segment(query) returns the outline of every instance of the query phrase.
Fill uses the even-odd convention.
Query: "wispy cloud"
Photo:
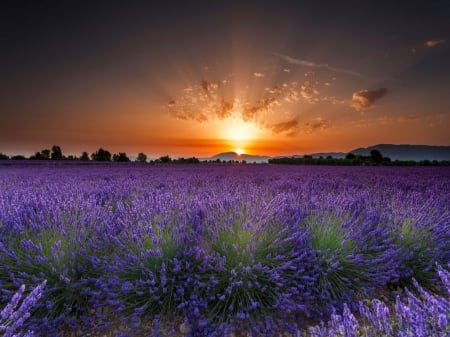
[[[284,133],[288,136],[292,136],[299,132],[311,133],[326,129],[331,127],[331,120],[321,117],[317,117],[317,118],[302,124],[299,122],[298,118],[294,118],[283,122],[272,124],[267,127],[269,129],[274,133],[278,134],[280,133]]]
[[[447,41],[444,39],[431,39],[429,40],[428,40],[423,44],[427,47],[432,48],[441,44],[443,44]]]
[[[306,60],[294,58],[290,56],[276,53],[274,54],[278,56],[290,64],[313,68],[324,68],[328,70],[330,70],[334,72],[346,74],[351,76],[360,77],[364,77],[362,74],[349,69],[340,68],[332,66],[328,64],[322,63],[318,63]]]
[[[271,110],[273,106],[277,104],[277,98],[275,97],[267,97],[269,98],[264,98],[260,100],[254,104],[247,103],[245,107],[242,110],[242,119],[247,122],[256,120],[259,114],[262,112]]]
[[[277,123],[269,125],[268,128],[273,132],[278,134],[279,133],[287,133],[290,135],[294,134],[298,131],[299,127],[299,123],[297,119],[295,118],[284,122]]]
[[[254,77],[260,77],[258,78],[264,77],[264,74],[259,72],[254,72]]]
[[[224,85],[223,81],[215,81],[201,80],[197,84],[189,86],[183,89],[180,96],[175,100],[170,100],[166,105],[166,107],[170,112],[173,117],[183,120],[192,120],[200,122],[206,122],[215,119],[225,119],[231,116],[234,106],[234,102],[226,99],[220,94],[220,90]]]
[[[306,131],[313,132],[320,130],[326,129],[331,127],[331,121],[328,119],[321,117],[317,117],[315,120],[308,122],[304,125],[304,128]]]
[[[388,89],[384,88],[373,90],[361,90],[357,92],[354,92],[352,96],[352,100],[350,104],[351,107],[358,111],[362,111],[371,107],[374,106],[375,101],[377,101],[388,93]]]

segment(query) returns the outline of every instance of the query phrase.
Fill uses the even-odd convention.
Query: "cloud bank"
[[[261,87],[266,81],[255,80],[259,83],[250,86],[243,83],[239,86],[230,79],[209,80],[203,79],[181,90],[181,94],[176,98],[166,103],[165,107],[172,117],[183,120],[190,120],[202,123],[217,120],[238,119],[277,134],[293,135],[300,132],[310,133],[330,128],[332,124],[330,120],[316,115],[310,117],[302,115],[306,104],[314,105],[318,103],[336,105],[348,107],[360,112],[374,107],[376,102],[389,93],[386,88],[360,90],[352,93],[351,99],[340,99],[334,96],[321,93],[322,89],[325,93],[336,79],[332,76],[332,81],[321,82],[317,79],[314,71],[307,71],[300,81],[283,81],[273,86]],[[318,64],[309,61],[293,59],[288,56],[282,56],[290,62],[312,68],[317,67],[337,70],[326,64]],[[255,78],[262,78],[266,76],[262,73],[255,71],[250,74]],[[336,71],[350,73],[350,70],[339,69]],[[280,68],[280,73],[287,73],[285,68]],[[254,95],[255,89],[258,89],[258,95]]]
[[[232,95],[234,87],[229,81],[214,81],[202,80],[197,83],[184,88],[179,97],[168,102],[165,107],[173,117],[183,120],[190,120],[201,122],[238,118],[246,122],[253,123],[261,128],[269,130],[274,133],[294,134],[300,130],[299,122],[292,113],[288,113],[290,105],[301,100],[309,104],[314,104],[323,100],[319,95],[317,84],[309,81],[298,82],[294,81],[264,88],[261,93],[261,98],[256,100],[240,100]],[[255,72],[254,77],[264,77],[261,73]],[[244,93],[241,97],[248,97]]]

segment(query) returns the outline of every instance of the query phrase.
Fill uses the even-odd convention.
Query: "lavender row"
[[[303,331],[298,330],[290,336],[326,337],[339,335],[348,337],[367,336],[377,336],[414,337],[426,337],[430,336],[441,337],[449,336],[450,330],[450,273],[438,265],[438,273],[447,292],[447,296],[440,296],[429,292],[424,289],[413,279],[414,285],[421,297],[416,295],[407,289],[403,300],[397,295],[393,314],[387,304],[377,299],[372,299],[368,304],[362,301],[358,304],[359,314],[359,321],[345,303],[341,315],[334,311],[326,325],[323,321],[318,325],[310,326]],[[23,301],[18,309],[16,310],[25,288],[23,284],[6,306],[0,313],[0,330],[4,337],[31,337],[35,335],[33,331],[20,332],[20,329],[41,296],[45,281],[31,292]],[[157,322],[153,330],[155,336],[161,335]],[[186,330],[188,329],[184,324],[180,325]],[[118,332],[123,336],[128,334]]]
[[[174,322],[185,327],[192,336],[225,335],[237,328],[257,334],[274,334],[278,331],[295,331],[308,321],[328,318],[334,308],[342,309],[344,302],[356,310],[360,296],[371,296],[381,291],[409,285],[412,276],[428,289],[440,292],[435,263],[445,265],[450,259],[450,178],[448,168],[337,168],[212,165],[199,167],[181,166],[135,167],[129,166],[0,168],[0,303],[6,303],[23,283],[31,287],[47,279],[42,301],[27,322],[28,328],[42,335],[60,335],[65,330],[107,329],[118,322],[129,330],[138,330],[152,321],[155,331]]]

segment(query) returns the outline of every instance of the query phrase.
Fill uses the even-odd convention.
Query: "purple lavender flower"
[[[42,300],[23,325],[41,335],[54,335],[66,327],[87,331],[97,326],[108,326],[110,319],[117,319],[124,323],[149,321],[164,325],[168,316],[189,325],[193,336],[220,336],[237,328],[260,337],[295,331],[292,324],[306,320],[329,320],[332,306],[336,307],[333,331],[351,331],[358,328],[351,311],[358,310],[356,300],[362,297],[371,298],[388,285],[414,287],[413,276],[423,289],[416,301],[409,292],[407,301],[400,297],[397,311],[390,311],[379,301],[359,310],[375,331],[400,334],[441,333],[447,329],[446,302],[439,295],[438,273],[448,275],[434,264],[450,261],[448,200],[450,188],[449,170],[442,168],[356,168],[247,166],[231,167],[217,165],[146,167],[100,165],[46,168],[35,166],[24,168],[7,167],[0,170],[0,303],[6,306],[22,283],[29,286],[47,279],[48,283]]]
[[[20,336],[20,330],[23,326],[25,321],[30,317],[31,313],[39,300],[42,297],[43,289],[48,281],[44,281],[34,288],[22,301],[18,309],[17,307],[24,294],[25,289],[25,285],[22,285],[12,299],[0,313],[1,320],[0,321],[0,332],[3,332],[4,337]],[[25,332],[25,336],[30,336],[34,333],[30,331]]]

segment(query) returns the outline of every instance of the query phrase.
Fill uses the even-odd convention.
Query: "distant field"
[[[155,336],[161,331],[178,331],[190,336],[224,336],[235,330],[252,332],[256,336],[292,332],[330,317],[333,309],[356,308],[360,300],[381,297],[394,304],[396,295],[413,286],[412,277],[428,291],[441,295],[443,291],[437,272],[437,263],[447,269],[450,257],[450,169],[445,167],[335,167],[220,164],[190,165],[16,165],[0,166],[0,308],[4,307],[22,284],[31,289],[44,280],[47,284],[33,314],[24,324],[24,330],[33,330],[39,336],[58,336],[64,331],[88,331],[106,329],[119,322],[132,337],[143,327],[152,328]]]

